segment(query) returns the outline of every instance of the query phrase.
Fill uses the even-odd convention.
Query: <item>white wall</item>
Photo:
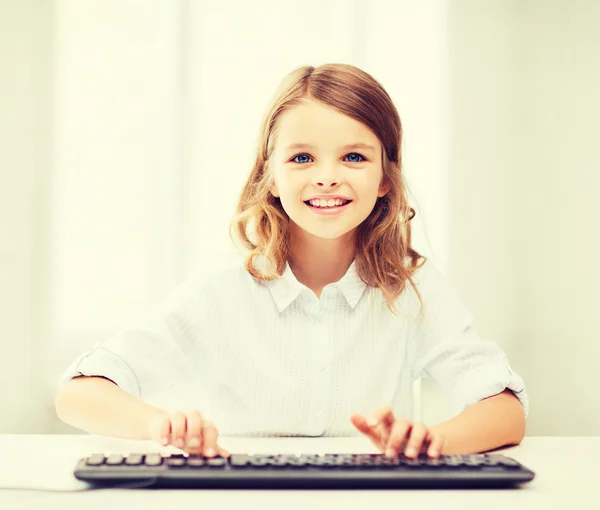
[[[449,72],[448,132],[449,137],[447,193],[448,207],[448,276],[474,318],[476,329],[482,337],[494,340],[505,350],[512,365],[524,378],[529,389],[529,378],[523,372],[530,364],[525,353],[515,348],[518,339],[519,283],[522,277],[515,259],[514,237],[519,211],[515,209],[515,177],[523,170],[516,147],[518,119],[523,109],[521,62],[523,49],[519,47],[520,30],[517,1],[463,1],[449,3],[447,56]],[[536,404],[534,400],[531,404],[534,421]]]
[[[599,250],[600,231],[598,227],[600,179],[597,137],[600,132],[600,31],[600,3],[592,1],[537,0],[496,2],[471,0],[452,3],[449,20],[452,34],[449,50],[452,96],[449,208],[451,231],[449,268],[453,283],[475,316],[479,331],[503,344],[513,367],[524,377],[532,400],[527,430],[528,435],[598,435],[600,431],[600,405],[594,391],[600,383],[599,300],[600,287]]]
[[[39,430],[37,424],[45,419],[44,410],[37,399],[40,382],[37,377],[41,359],[36,350],[37,340],[43,332],[43,324],[37,320],[44,317],[44,303],[47,235],[44,215],[47,203],[48,162],[51,157],[51,103],[52,5],[43,1],[25,0],[18,2],[0,2],[0,351],[0,432],[8,430],[27,432]]]
[[[473,314],[480,334],[497,341],[506,351],[514,368],[524,376],[532,401],[527,434],[598,434],[600,411],[593,399],[597,353],[598,253],[597,204],[592,193],[599,189],[593,136],[598,133],[600,74],[593,62],[599,53],[599,7],[595,3],[530,0],[394,2],[312,0],[292,14],[277,0],[262,1],[263,9],[237,2],[79,0],[0,2],[0,166],[1,172],[0,300],[3,356],[0,379],[2,390],[0,432],[77,432],[55,420],[52,403],[57,376],[75,355],[148,311],[197,265],[210,267],[233,255],[226,229],[243,180],[253,160],[258,123],[281,77],[298,65],[348,61],[368,71],[383,84],[398,107],[405,131],[404,162],[417,211],[415,244],[442,267]],[[435,388],[426,383],[424,418],[429,424],[446,417],[447,407]],[[310,27],[309,36],[290,37],[290,19],[298,30]]]
[[[600,2],[580,0],[568,2],[538,0],[524,5],[520,11],[521,47],[526,49],[522,63],[524,115],[518,118],[519,154],[523,159],[514,180],[520,185],[517,203],[519,228],[514,243],[521,251],[519,334],[523,347],[524,368],[537,409],[530,430],[557,434],[600,435],[600,402],[595,391],[600,384],[600,230],[597,225],[600,214],[600,159],[598,149],[600,124]]]

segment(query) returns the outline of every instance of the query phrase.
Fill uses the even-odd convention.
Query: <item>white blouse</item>
[[[60,385],[77,375],[102,375],[130,394],[170,412],[197,410],[214,422],[221,435],[350,436],[361,435],[348,418],[353,413],[369,415],[380,406],[389,404],[396,415],[413,420],[413,381],[419,377],[432,377],[448,395],[457,414],[471,404],[509,388],[518,397],[528,414],[528,398],[523,379],[511,368],[503,351],[492,340],[482,340],[472,326],[473,318],[440,271],[429,260],[413,275],[424,302],[423,316],[414,320],[421,306],[410,282],[396,301],[400,317],[391,313],[379,288],[369,287],[357,277],[354,261],[343,278],[324,287],[320,299],[296,278],[288,265],[281,278],[267,283],[255,280],[240,263],[208,274],[197,272],[180,284],[148,319],[124,329],[75,359],[60,379]]]

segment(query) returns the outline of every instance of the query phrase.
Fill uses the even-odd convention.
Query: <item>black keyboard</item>
[[[135,488],[246,488],[344,489],[471,488],[509,487],[531,481],[535,474],[514,459],[500,454],[444,455],[434,460],[424,455],[412,459],[401,455],[393,459],[386,458],[384,454],[305,454],[299,455],[233,454],[229,457],[174,454],[164,455],[156,453],[105,454],[97,453],[79,460],[74,473],[77,479],[97,485],[111,485]]]

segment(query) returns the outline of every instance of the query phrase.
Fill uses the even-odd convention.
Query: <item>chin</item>
[[[308,234],[322,239],[333,240],[352,235],[360,224],[362,220],[354,215],[349,215],[353,217],[339,218],[328,218],[324,217],[322,218],[314,217],[314,213],[305,214],[305,211],[297,211],[293,210],[291,216],[288,211],[288,216],[296,228],[301,230]]]
[[[337,234],[314,232],[307,231],[307,232],[316,237],[323,239],[329,240],[333,240],[338,239],[344,236],[347,232],[345,232]]]
[[[356,227],[352,226],[339,228],[320,228],[313,225],[307,225],[297,224],[302,230],[311,235],[323,239],[332,240],[337,239],[351,235],[355,231]]]

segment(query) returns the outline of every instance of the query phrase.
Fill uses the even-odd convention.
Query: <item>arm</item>
[[[525,421],[529,407],[528,396],[523,379],[512,369],[504,353],[494,341],[482,339],[473,327],[473,318],[445,277],[428,261],[419,275],[420,287],[424,300],[423,313],[413,326],[410,337],[415,354],[412,378],[423,376],[433,379],[446,394],[452,405],[455,417],[429,428],[446,438],[447,444],[443,449],[443,453],[474,453],[521,442],[525,432]]]
[[[442,434],[446,439],[442,454],[465,454],[482,452],[507,445],[515,445],[521,442],[525,434],[526,421],[523,406],[517,397],[510,390],[506,389],[502,392],[484,399],[470,406],[458,415],[440,424],[430,427],[430,431]]]
[[[84,431],[129,439],[151,439],[147,427],[158,420],[151,419],[162,413],[170,414],[146,403],[149,399],[175,384],[192,380],[196,377],[192,364],[200,355],[196,352],[202,318],[213,312],[206,302],[211,296],[196,278],[191,277],[179,285],[156,310],[146,316],[138,323],[127,326],[111,337],[78,356],[62,375],[55,401],[55,410],[61,420]]]
[[[55,407],[57,415],[61,420],[75,427],[93,434],[100,434],[128,439],[151,440],[149,425],[156,416],[168,414],[166,412],[143,402],[124,391],[109,379],[98,377],[77,377],[65,384],[58,393],[55,400]]]

